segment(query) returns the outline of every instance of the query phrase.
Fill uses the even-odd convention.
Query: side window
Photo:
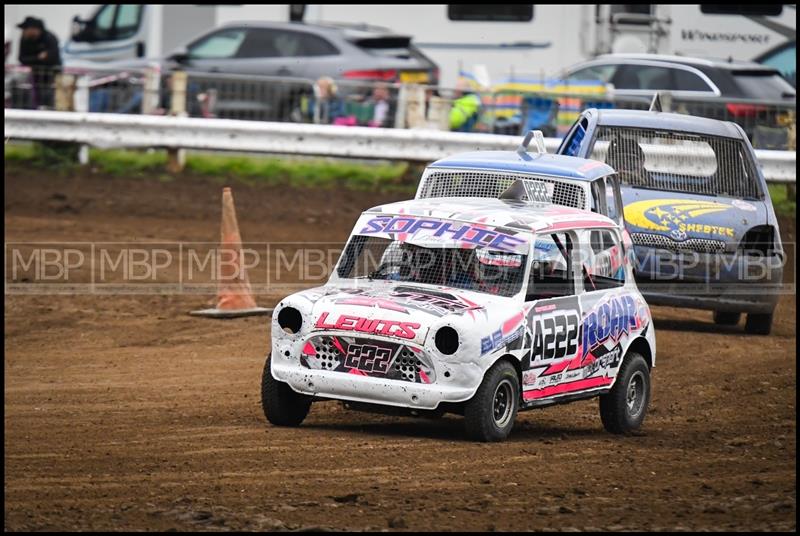
[[[102,41],[112,39],[114,20],[116,5],[109,4],[106,5],[98,11],[94,19],[94,32],[95,40]]]
[[[120,39],[131,37],[136,33],[140,25],[143,6],[139,5],[119,5],[116,18],[115,31],[115,38]]]
[[[338,50],[325,39],[308,33],[268,29],[250,29],[247,33],[247,38],[237,53],[237,57],[244,58],[288,57],[322,56],[339,54]]]
[[[677,90],[690,91],[694,91],[713,92],[712,88],[699,76],[695,73],[680,69],[674,69],[675,81],[675,86]]]
[[[246,38],[237,52],[236,56],[239,58],[261,58],[277,57],[282,56],[274,44],[276,32],[268,29],[251,29],[247,31]]]
[[[605,215],[606,210],[605,197],[605,183],[599,179],[592,181],[590,189],[591,189],[591,211]]]
[[[614,74],[616,67],[615,65],[597,65],[581,69],[565,77],[569,81],[601,81],[605,83],[609,82]]]
[[[190,58],[195,59],[210,59],[233,58],[237,53],[245,37],[245,29],[226,29],[209,35],[190,45],[188,50]]]
[[[621,66],[614,78],[613,83],[617,89],[644,90],[664,90],[675,89],[672,74],[673,70],[665,67],[633,64],[627,64]]]
[[[588,243],[582,243],[580,253],[581,259],[584,290],[588,292],[609,289],[623,286],[625,282],[625,272],[622,254],[622,249],[615,234],[608,230],[590,230],[588,234]]]
[[[617,183],[616,178],[614,175],[604,177],[606,202],[607,216],[614,221],[618,221],[620,217],[620,214],[615,193]]]
[[[274,35],[273,45],[278,52],[278,55],[282,57],[292,57],[303,56],[302,43],[299,33],[284,31],[272,32]]]
[[[787,80],[794,82],[796,78],[796,46],[793,44],[771,54],[760,61],[760,63],[775,68],[780,71]]]
[[[88,34],[85,39],[94,42],[128,38],[136,34],[141,22],[143,5],[124,5],[108,4],[100,8],[95,14],[91,21],[91,28],[84,31]]]
[[[572,266],[572,241],[569,235],[565,233],[554,233],[537,235],[531,262],[531,269],[526,292],[526,301],[530,301],[574,295],[575,290]]]
[[[338,49],[324,38],[315,35],[303,33],[301,37],[303,56],[317,56],[336,55],[340,53]]]
[[[585,137],[588,126],[588,122],[584,117],[571,133],[564,144],[564,150],[560,153],[570,156],[576,156],[579,152],[581,144]]]

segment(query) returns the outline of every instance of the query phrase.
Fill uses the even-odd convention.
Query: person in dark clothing
[[[16,26],[22,30],[18,56],[20,64],[31,67],[33,90],[33,107],[37,108],[41,106],[52,107],[54,95],[54,83],[55,75],[62,65],[57,37],[45,29],[43,20],[32,17],[27,17],[24,21]]]

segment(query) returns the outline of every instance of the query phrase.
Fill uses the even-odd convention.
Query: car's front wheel
[[[599,406],[601,419],[606,430],[615,434],[626,434],[639,428],[645,417],[650,398],[650,371],[646,361],[640,354],[632,352],[625,357],[613,387],[609,392],[599,397]]]
[[[516,370],[512,364],[506,361],[499,361],[488,370],[481,384],[473,397],[466,404],[464,410],[465,425],[468,436],[475,440],[487,442],[501,441],[507,438],[514,424],[519,404],[520,394],[520,385]]]
[[[262,376],[262,384],[261,388],[262,406],[265,416],[270,423],[279,426],[299,426],[307,415],[311,406],[311,397],[294,392],[289,385],[274,378],[271,372],[271,353],[266,360]]]

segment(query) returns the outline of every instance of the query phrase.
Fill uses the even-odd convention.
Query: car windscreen
[[[762,70],[740,70],[731,72],[744,97],[757,98],[765,100],[783,100],[795,98],[795,88],[776,71]]]
[[[374,236],[354,235],[348,243],[337,268],[337,274],[341,278],[396,281],[450,287],[508,297],[514,296],[520,291],[526,267],[526,255],[480,247],[473,248],[455,247],[427,247],[392,239]]]
[[[590,158],[606,162],[617,171],[621,185],[694,194],[740,198],[763,199],[763,193],[751,154],[742,140],[706,135],[612,126],[600,126],[598,130]]]

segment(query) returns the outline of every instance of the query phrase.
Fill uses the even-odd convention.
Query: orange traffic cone
[[[241,263],[240,258],[242,247],[231,190],[228,186],[223,189],[222,204],[222,225],[220,250],[233,255],[232,263],[220,263],[218,277],[218,302],[216,308],[189,312],[191,315],[215,318],[231,318],[256,315],[272,314],[273,308],[258,307],[255,302],[245,268]]]

